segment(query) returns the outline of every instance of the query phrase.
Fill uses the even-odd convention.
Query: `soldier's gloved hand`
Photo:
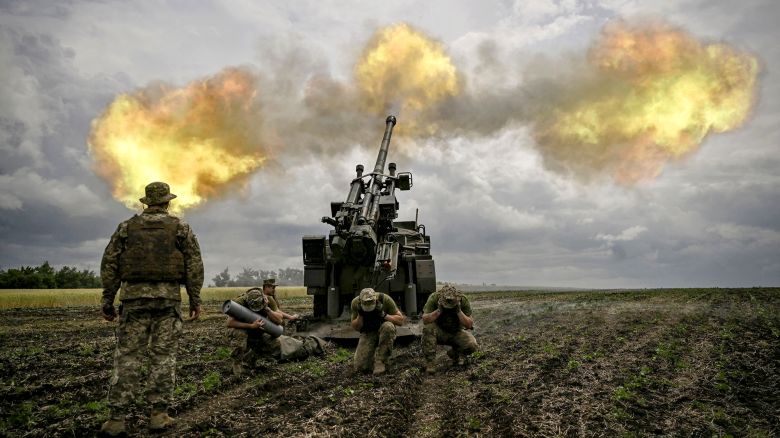
[[[190,320],[195,320],[199,319],[199,318],[203,312],[201,304],[196,306],[190,306],[189,312]]]
[[[115,309],[112,303],[107,303],[102,305],[101,311],[103,318],[107,321],[112,321],[116,318],[117,314]]]
[[[384,320],[387,315],[387,313],[385,311],[381,310],[378,312],[380,320]]]

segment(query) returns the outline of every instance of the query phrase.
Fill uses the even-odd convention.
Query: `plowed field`
[[[780,436],[780,289],[750,289],[704,289],[541,293],[527,292],[471,294],[479,350],[461,367],[451,368],[443,346],[439,350],[437,375],[424,375],[419,341],[396,347],[388,375],[377,377],[351,374],[352,349],[333,345],[325,357],[284,364],[268,362],[242,377],[232,376],[229,352],[223,341],[225,317],[218,313],[218,302],[207,303],[207,315],[200,322],[185,322],[172,413],[178,418],[177,425],[162,436],[397,436],[420,437],[457,436],[609,436],[624,435],[727,436]],[[115,324],[101,321],[97,308],[0,310],[0,436],[93,436],[107,415],[105,400],[111,366]],[[130,435],[147,436],[147,412],[140,406],[132,411],[128,423]],[[287,311],[307,312],[312,303],[306,298],[282,300]]]

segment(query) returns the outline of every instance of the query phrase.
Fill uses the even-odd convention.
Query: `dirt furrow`
[[[379,377],[351,373],[352,349],[338,349],[321,358],[286,364],[268,364],[247,378],[232,377],[227,343],[223,341],[224,319],[212,302],[209,318],[184,326],[172,411],[179,424],[163,436],[262,436],[273,435],[315,437],[562,436],[680,435],[689,436],[774,436],[780,434],[779,382],[780,370],[780,289],[735,289],[474,294],[475,335],[481,347],[464,368],[450,369],[444,346],[438,349],[439,372],[433,376],[422,375],[423,360],[419,342],[397,347],[388,374]],[[105,399],[113,342],[112,325],[95,323],[95,309],[0,311],[0,375],[2,402],[0,406],[0,436],[93,436],[108,413]],[[132,436],[147,436],[148,408],[142,402],[130,412],[128,424]]]

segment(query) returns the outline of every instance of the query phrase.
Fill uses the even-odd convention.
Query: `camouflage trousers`
[[[375,361],[381,361],[386,363],[392,352],[393,345],[396,338],[396,327],[392,322],[386,321],[380,325],[379,331],[367,333],[362,333],[359,339],[354,358],[353,365],[356,372],[364,371],[371,372]]]
[[[235,362],[253,367],[259,358],[270,358],[279,361],[302,360],[314,354],[324,354],[324,341],[313,336],[308,336],[304,338],[286,336],[284,335],[274,338],[264,333],[258,336],[249,336],[247,330],[228,328],[228,340],[233,349],[231,356]]]
[[[118,417],[124,415],[130,404],[146,386],[146,398],[153,410],[166,410],[174,389],[177,352],[182,329],[181,311],[179,305],[159,308],[141,308],[125,309],[120,317],[116,333],[117,343],[114,355],[114,367],[108,397],[108,403],[113,415]],[[142,371],[148,365],[148,376],[143,376]]]
[[[434,323],[425,324],[423,328],[422,343],[423,354],[428,364],[433,364],[435,358],[437,345],[447,345],[453,347],[447,354],[454,360],[461,356],[466,356],[476,351],[478,347],[475,337],[469,332],[463,329],[453,333],[442,330]]]

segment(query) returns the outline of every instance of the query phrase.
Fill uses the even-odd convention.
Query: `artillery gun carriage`
[[[356,176],[352,179],[345,201],[330,202],[331,215],[322,218],[322,222],[334,227],[328,235],[303,236],[304,283],[308,294],[313,296],[313,315],[315,320],[331,323],[349,319],[349,306],[352,300],[363,288],[371,287],[392,297],[403,313],[416,322],[428,297],[436,288],[435,266],[431,251],[430,237],[416,215],[414,220],[398,221],[399,202],[396,197],[396,190],[407,191],[413,187],[412,173],[397,172],[395,163],[389,163],[385,174],[385,166],[393,129],[396,123],[394,115],[386,118],[386,127],[373,171],[364,175],[363,165],[356,165]],[[327,331],[317,330],[318,334],[327,338],[356,337],[360,334],[350,330],[341,330],[332,323]],[[419,334],[414,325],[401,327],[397,335]]]

